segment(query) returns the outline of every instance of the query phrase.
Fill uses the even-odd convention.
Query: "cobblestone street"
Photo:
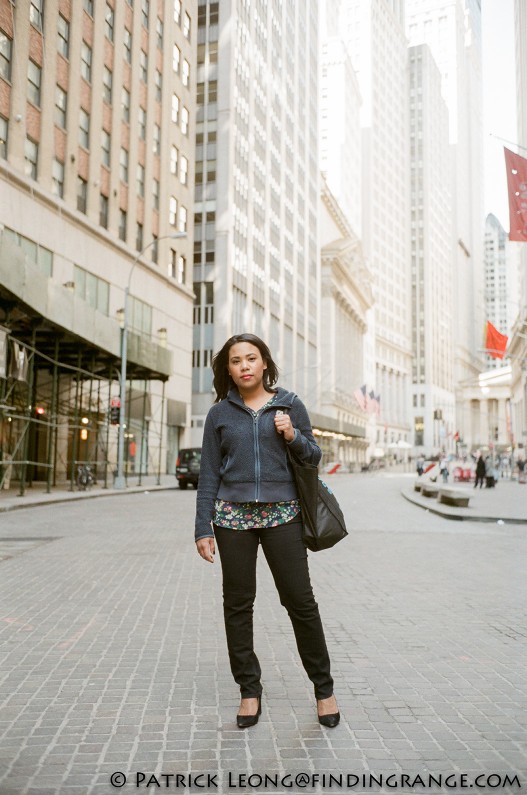
[[[514,793],[527,786],[527,629],[526,526],[452,521],[429,514],[402,498],[400,489],[411,487],[410,475],[342,475],[328,479],[345,509],[351,536],[332,550],[309,556],[312,578],[327,634],[342,721],[332,732],[318,726],[312,689],[299,663],[289,620],[279,601],[265,562],[261,559],[256,607],[256,646],[263,670],[263,712],[257,727],[241,732],[234,724],[239,698],[229,670],[222,619],[220,561],[209,566],[197,556],[193,542],[194,492],[174,490],[129,494],[18,510],[0,515],[0,795],[110,795],[117,792],[214,792],[393,791],[386,776],[453,776],[447,784],[429,786],[429,791],[461,792],[470,787]],[[329,774],[342,779],[342,788],[329,783]],[[266,773],[278,784],[258,785]],[[384,785],[369,782],[369,776],[384,777]]]

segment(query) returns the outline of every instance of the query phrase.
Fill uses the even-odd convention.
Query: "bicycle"
[[[79,490],[86,490],[94,485],[95,481],[91,466],[88,464],[79,464],[77,468],[76,483]]]

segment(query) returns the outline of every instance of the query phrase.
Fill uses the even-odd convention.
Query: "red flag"
[[[510,230],[509,235],[510,241],[518,241],[527,242],[527,159],[516,154],[504,147],[507,175],[509,203]]]
[[[486,327],[486,336],[485,347],[488,355],[493,358],[503,359],[508,341],[508,336],[502,334],[487,320]]]

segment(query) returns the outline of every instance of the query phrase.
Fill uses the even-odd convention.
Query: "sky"
[[[507,146],[515,151],[513,146],[493,137],[497,136],[512,142],[517,142],[515,76],[514,35],[514,0],[482,0],[482,38],[483,84],[484,174],[485,189],[484,196],[484,208],[485,216],[490,212],[494,213],[507,232],[509,228],[508,202],[503,147]]]

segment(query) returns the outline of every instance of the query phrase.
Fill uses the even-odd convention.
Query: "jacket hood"
[[[292,405],[296,397],[296,394],[281,387],[276,387],[274,390],[277,396],[273,405],[276,406],[281,406],[285,408],[291,408]],[[237,389],[232,387],[229,391],[227,398],[229,401],[241,406],[245,405]]]

